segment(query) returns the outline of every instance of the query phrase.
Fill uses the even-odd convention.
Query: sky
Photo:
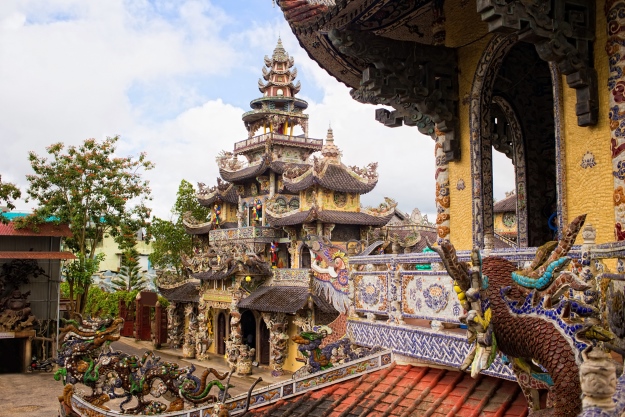
[[[409,213],[417,207],[433,221],[435,217],[434,141],[411,127],[387,128],[374,120],[375,106],[360,104],[351,99],[348,88],[329,75],[307,56],[296,40],[278,8],[267,0],[3,0],[0,4],[0,138],[3,154],[0,170],[3,182],[13,182],[25,192],[28,185],[24,176],[33,173],[27,159],[29,150],[44,156],[46,146],[58,142],[76,146],[89,137],[99,139],[119,135],[118,152],[120,156],[135,156],[145,151],[156,168],[145,173],[152,189],[154,215],[168,219],[181,179],[215,185],[218,174],[215,158],[221,150],[233,150],[234,143],[248,137],[240,116],[249,109],[249,101],[261,96],[257,86],[263,65],[263,57],[271,54],[280,36],[288,53],[294,57],[302,87],[298,97],[309,102],[309,137],[324,138],[330,123],[345,164],[362,166],[378,161],[379,182],[376,188],[361,199],[364,206],[378,206],[385,196],[396,200],[400,209]],[[512,171],[508,168],[495,176],[495,198],[500,199],[513,187]],[[33,202],[17,201],[17,210],[33,210]]]

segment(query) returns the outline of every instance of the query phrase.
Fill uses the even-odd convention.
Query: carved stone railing
[[[295,283],[301,283],[305,285],[309,285],[311,276],[311,268],[290,269],[292,268],[274,268],[273,271],[273,279],[275,283],[282,283],[286,282]]]
[[[283,231],[269,227],[253,226],[248,227],[244,227],[228,229],[223,229],[211,230],[209,233],[209,241],[212,243],[220,241],[241,241],[250,242],[269,243],[285,236]]]
[[[264,134],[258,135],[248,139],[241,141],[235,143],[234,148],[235,153],[237,153],[265,143],[266,141],[270,140],[275,144],[296,144],[305,145],[320,150],[323,145],[323,139],[315,139],[302,136],[292,136],[270,132]]]
[[[354,284],[354,301],[355,311],[361,314],[391,317],[398,319],[423,319],[437,322],[458,323],[463,311],[453,289],[453,281],[442,266],[440,257],[434,252],[419,253],[357,256],[350,257],[351,279]],[[490,256],[500,256],[518,264],[521,268],[524,263],[533,260],[537,248],[522,248],[491,251]],[[459,251],[457,254],[460,261],[470,261],[470,251]],[[575,247],[571,253],[573,257],[578,257],[580,247]]]

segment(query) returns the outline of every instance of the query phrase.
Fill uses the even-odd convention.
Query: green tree
[[[0,175],[0,205],[4,205],[10,210],[15,208],[13,201],[21,197],[21,192],[17,186],[12,183],[2,182],[2,179]],[[5,223],[9,221],[0,214],[0,222]]]
[[[116,291],[124,291],[143,290],[149,281],[147,279],[140,270],[139,259],[139,253],[136,249],[132,248],[122,252],[122,260],[120,270],[116,277],[110,280]]]
[[[190,212],[193,217],[199,221],[204,222],[208,217],[210,213],[210,209],[200,205],[197,199],[196,192],[192,184],[185,180],[182,180],[178,189],[176,201],[171,211],[172,215],[170,220],[166,220],[154,217],[150,226],[150,233],[154,240],[152,241],[153,250],[150,256],[150,260],[156,268],[173,268],[177,276],[181,277],[185,275],[185,270],[182,264],[180,256],[183,253],[190,256],[192,253],[192,236],[187,234],[182,221],[182,217],[185,212]]]
[[[151,200],[148,182],[142,178],[142,171],[152,169],[154,165],[147,160],[145,153],[140,154],[138,158],[115,156],[116,144],[120,137],[116,136],[102,141],[87,139],[79,146],[66,146],[59,142],[46,148],[50,159],[38,156],[35,152],[29,152],[29,161],[35,174],[26,176],[29,183],[28,198],[37,202],[39,206],[32,215],[17,221],[18,227],[33,226],[52,216],[61,223],[68,223],[72,231],[72,237],[65,240],[66,246],[76,255],[77,259],[66,263],[64,269],[69,289],[71,311],[82,313],[84,308],[93,273],[97,271],[101,257],[96,256],[96,247],[109,233],[122,248],[133,246],[136,231],[147,226],[150,214],[146,201]]]

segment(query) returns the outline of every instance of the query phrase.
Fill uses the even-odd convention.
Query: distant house
[[[100,271],[108,271],[117,272],[121,266],[122,252],[112,236],[106,236],[101,244],[99,244],[96,250],[97,253],[102,253],[105,255],[105,259],[100,263]],[[148,257],[152,252],[152,248],[149,244],[149,241],[145,239],[145,234],[140,230],[137,234],[137,241],[135,248],[139,253],[139,264],[142,272],[153,272],[153,268],[149,261]]]
[[[52,356],[54,347],[50,344],[44,343],[37,344],[41,349],[34,350],[32,344],[33,337],[38,336],[39,340],[54,338],[53,330],[58,317],[59,292],[61,261],[74,258],[73,254],[61,250],[61,240],[72,235],[68,225],[62,224],[46,223],[38,226],[37,230],[29,229],[15,229],[13,222],[5,224],[0,224],[0,266],[2,273],[0,277],[0,352],[0,373],[24,371],[28,367],[32,354]],[[33,266],[39,267],[44,273],[29,277],[29,283],[16,287],[9,269],[28,268]],[[17,216],[5,216],[12,219]]]
[[[494,222],[494,230],[495,234],[513,242],[517,242],[518,234],[518,228],[516,212],[517,212],[517,198],[516,193],[506,193],[507,197],[493,204]]]

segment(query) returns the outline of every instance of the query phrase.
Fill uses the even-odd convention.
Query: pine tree
[[[148,282],[147,277],[144,276],[140,269],[139,262],[139,254],[137,250],[132,248],[122,252],[122,260],[120,270],[116,277],[111,280],[111,282],[117,291],[124,291],[143,290]]]

